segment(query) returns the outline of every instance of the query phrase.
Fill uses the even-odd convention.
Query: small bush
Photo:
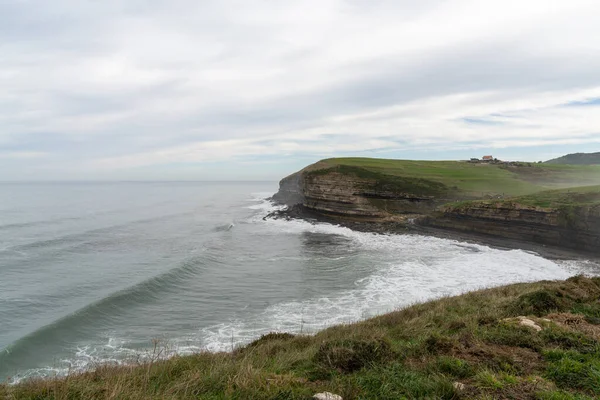
[[[558,291],[542,289],[540,290],[525,294],[518,297],[511,308],[514,313],[524,315],[531,315],[542,316],[554,311],[558,311],[562,309],[562,296]]]
[[[575,314],[580,314],[584,315],[587,322],[596,325],[600,325],[600,304],[596,303],[590,304],[580,303],[575,305],[571,311]]]
[[[467,324],[464,321],[460,320],[453,320],[455,321],[451,321],[448,325],[448,330],[453,333],[456,333],[461,331],[467,328]]]
[[[424,347],[427,352],[431,354],[442,354],[447,353],[454,348],[456,342],[450,338],[436,334],[431,334],[424,342]]]
[[[576,350],[582,353],[594,353],[598,351],[599,347],[598,342],[595,341],[580,333],[554,327],[552,327],[540,332],[540,337],[546,344],[550,344],[568,350]]]
[[[288,333],[282,333],[273,332],[263,335],[258,339],[254,341],[247,345],[248,348],[256,347],[265,343],[275,341],[286,341],[295,338],[295,335]]]
[[[391,359],[394,355],[388,342],[383,340],[362,340],[348,339],[344,340],[326,342],[321,345],[314,357],[314,361],[321,366],[338,370],[345,373],[350,373],[361,369],[366,366],[376,363]]]
[[[488,343],[493,344],[527,348],[537,350],[541,348],[543,342],[535,331],[527,327],[517,325],[513,325],[502,323],[497,324],[497,325],[480,329],[479,336]]]

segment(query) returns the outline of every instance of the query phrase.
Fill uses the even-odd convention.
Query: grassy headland
[[[0,386],[0,398],[17,399],[309,399],[317,392],[327,391],[339,394],[345,399],[472,399],[593,399],[600,395],[600,279],[578,277],[563,281],[520,284],[474,292],[417,305],[358,323],[330,328],[313,336],[295,336],[288,334],[269,334],[231,353],[192,355],[137,366],[101,367],[95,371],[62,379],[31,381],[14,386]],[[518,316],[528,316],[539,328],[523,326]]]
[[[322,173],[329,170],[337,169],[342,172],[358,174],[366,174],[384,184],[387,182],[394,183],[400,178],[406,182],[413,181],[417,192],[423,187],[429,188],[433,194],[442,193],[455,197],[481,198],[489,195],[520,196],[547,190],[580,186],[600,185],[600,166],[582,166],[528,163],[474,163],[454,161],[420,161],[364,158],[337,158],[323,160],[306,168],[307,173]],[[410,189],[410,185],[404,184],[405,188]]]
[[[569,154],[552,160],[546,161],[546,163],[553,164],[560,164],[583,165],[600,165],[600,151],[595,153],[579,153]]]

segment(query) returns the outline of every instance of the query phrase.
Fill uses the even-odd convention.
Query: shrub
[[[449,352],[455,345],[455,341],[450,338],[436,334],[431,334],[424,342],[424,347],[427,352],[431,354],[441,354]]]
[[[480,328],[479,335],[485,342],[492,344],[503,345],[516,347],[529,348],[537,351],[542,346],[543,342],[535,331],[527,327],[517,325],[513,325],[502,323],[496,324],[498,325],[482,328]]]
[[[350,373],[359,370],[368,365],[391,359],[394,355],[388,342],[383,340],[362,340],[348,339],[326,342],[321,345],[314,357],[314,361],[321,366],[338,370],[345,373]]]
[[[286,341],[295,338],[295,335],[288,333],[282,333],[273,332],[263,335],[258,339],[254,341],[247,345],[248,348],[255,347],[269,342],[276,341]]]
[[[542,289],[534,292],[524,294],[518,297],[513,305],[512,310],[515,313],[523,315],[531,315],[542,316],[554,311],[559,311],[562,307],[562,295],[558,291]]]
[[[567,350],[571,349],[576,350],[582,353],[595,353],[599,349],[598,342],[580,333],[554,327],[550,327],[539,333],[540,337],[546,344],[550,344]]]
[[[580,303],[575,305],[571,311],[576,314],[580,314],[584,315],[587,322],[593,324],[600,325],[600,304],[596,303],[590,304]]]

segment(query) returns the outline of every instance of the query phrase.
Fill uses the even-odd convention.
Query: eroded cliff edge
[[[279,190],[272,198],[289,208],[282,214],[295,217],[321,218],[346,224],[369,224],[375,231],[383,225],[415,230],[432,228],[488,236],[600,254],[600,187],[587,187],[535,192],[543,187],[527,181],[533,175],[538,176],[549,171],[507,170],[514,182],[503,182],[504,174],[495,186],[492,178],[485,184],[477,180],[482,173],[489,174],[494,166],[432,165],[439,169],[430,174],[406,170],[413,167],[395,170],[337,163],[326,160],[304,169],[281,180]],[[532,195],[514,196],[510,188],[519,188],[521,183],[531,186]],[[557,182],[561,176],[557,174],[546,174],[545,179]]]
[[[510,239],[516,241],[529,242],[587,252],[600,254],[600,207],[596,205],[577,205],[558,207],[543,207],[524,205],[518,201],[492,203],[485,201],[478,201],[463,205],[456,206],[450,205],[434,212],[421,222],[425,225],[450,230],[474,233]]]

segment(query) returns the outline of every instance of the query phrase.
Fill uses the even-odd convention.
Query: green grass
[[[308,173],[325,173],[330,169],[342,167],[354,167],[346,172],[355,173],[359,170],[363,170],[365,175],[371,173],[373,178],[381,181],[392,180],[392,177],[416,180],[420,179],[422,184],[426,183],[443,185],[447,191],[453,191],[455,197],[474,198],[479,198],[489,195],[517,196],[531,194],[549,189],[600,184],[600,166],[580,166],[528,163],[514,163],[510,165],[498,164],[473,163],[454,161],[423,161],[359,158],[337,158],[323,160],[306,168]]]
[[[528,195],[513,198],[505,200],[499,200],[487,201],[491,204],[517,204],[534,207],[547,208],[576,207],[600,205],[600,186],[588,186],[584,187],[578,187],[563,189],[544,191]]]
[[[288,334],[269,334],[231,353],[205,353],[138,365],[101,367],[91,372],[59,379],[27,381],[15,386],[0,385],[0,399],[310,399],[314,393],[327,391],[339,394],[346,400],[359,399],[590,399],[600,397],[600,325],[594,324],[600,299],[600,278],[575,277],[565,281],[519,284],[474,292],[417,305],[354,324],[335,326],[311,336],[296,336]],[[514,317],[527,314],[544,328],[541,332],[519,325]]]

